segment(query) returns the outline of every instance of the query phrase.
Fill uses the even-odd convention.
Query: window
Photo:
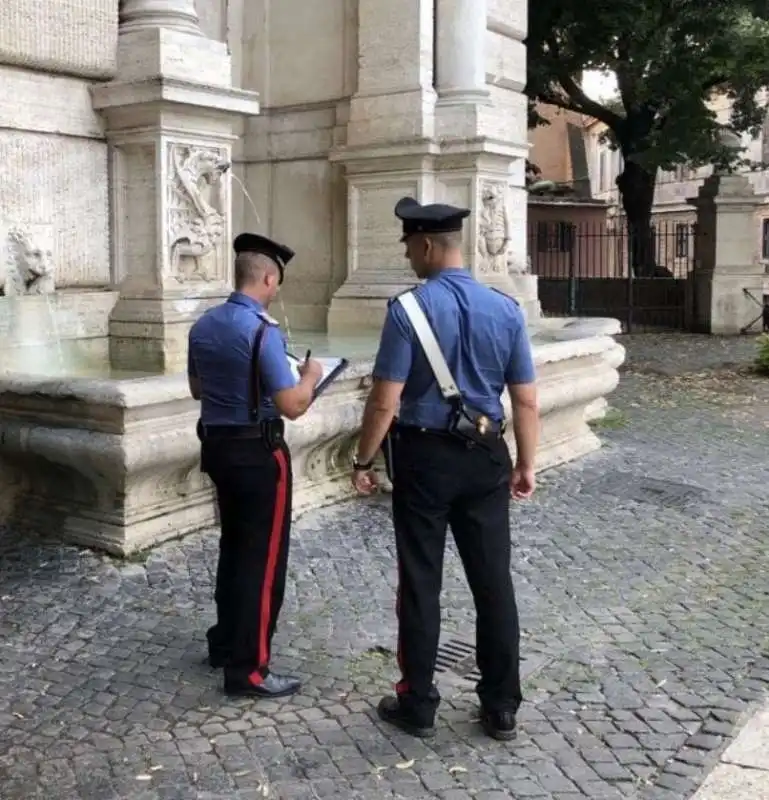
[[[554,252],[563,253],[571,252],[574,244],[574,236],[575,226],[567,222],[538,222],[537,227],[537,251],[540,253]]]
[[[675,225],[675,257],[679,259],[687,258],[689,254],[689,246],[690,230],[688,225],[680,223]]]
[[[769,219],[764,219],[762,222],[762,246],[761,244],[762,259],[769,260]]]
[[[607,159],[607,154],[606,150],[601,150],[599,154],[599,191],[602,192],[607,189],[608,180]]]
[[[766,169],[769,164],[769,112],[763,122],[761,133],[761,160]]]

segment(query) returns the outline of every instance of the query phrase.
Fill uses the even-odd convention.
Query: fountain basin
[[[189,397],[185,375],[150,375],[142,377],[54,377],[5,371],[0,377],[0,520],[22,528],[30,524],[70,541],[124,555],[214,524],[216,515],[210,482],[199,470],[199,445],[195,432],[199,405]],[[601,446],[588,425],[590,408],[616,388],[625,350],[608,334],[618,327],[558,340],[555,330],[538,333],[533,339],[539,378],[542,424],[539,466],[543,469],[577,458]],[[349,466],[370,384],[372,358],[355,357],[349,370],[300,421],[288,424],[287,436],[294,462],[296,514],[350,497]]]

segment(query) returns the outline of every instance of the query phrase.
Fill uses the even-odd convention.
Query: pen
[[[311,351],[309,348],[306,353],[305,359],[305,363],[309,361],[311,356]]]

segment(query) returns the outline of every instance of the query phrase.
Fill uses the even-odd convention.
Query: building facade
[[[673,252],[664,254],[666,261],[688,258],[683,242],[696,218],[696,210],[689,201],[695,198],[706,178],[714,173],[711,165],[694,168],[683,165],[671,170],[661,170],[658,175],[652,214],[655,226],[665,231],[664,239],[670,242],[668,249]],[[755,166],[741,168],[748,178],[757,195],[754,240],[757,257],[769,265],[769,171],[761,167],[769,164],[769,117],[758,137],[742,134],[743,157]],[[593,120],[585,126],[586,147],[590,176],[592,197],[605,201],[609,209],[609,216],[619,218],[623,215],[616,180],[622,169],[622,156],[601,139],[606,126],[597,120]],[[720,125],[728,124],[730,117],[730,104],[727,97],[714,98],[712,105]]]
[[[176,349],[183,340],[181,322],[223,295],[231,277],[229,242],[233,231],[256,230],[288,243],[297,251],[282,295],[294,329],[319,330],[379,326],[388,296],[412,284],[392,209],[401,195],[459,204],[473,209],[464,241],[468,265],[481,280],[517,295],[536,312],[536,281],[526,274],[526,106],[526,0],[278,0],[38,0],[5,0],[0,6],[0,154],[4,174],[0,186],[0,250],[12,250],[14,230],[23,228],[33,247],[50,254],[57,296],[92,293],[88,323],[97,332],[145,339],[147,330],[160,341],[177,322]]]

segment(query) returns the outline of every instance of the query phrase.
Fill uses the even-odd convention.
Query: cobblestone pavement
[[[439,735],[431,742],[417,742],[375,722],[371,708],[393,678],[395,556],[386,505],[360,501],[306,516],[295,525],[290,587],[276,644],[280,668],[298,671],[307,681],[303,694],[280,702],[229,701],[220,692],[220,675],[203,666],[205,628],[211,623],[215,533],[190,537],[123,564],[89,552],[17,537],[7,530],[0,537],[0,797],[4,800],[187,800],[211,798],[438,798],[445,800],[650,798],[656,800],[689,798],[731,737],[738,720],[764,695],[769,679],[769,575],[766,421],[755,414],[769,384],[737,370],[737,382],[710,370],[750,358],[750,342],[636,337],[628,340],[631,366],[613,400],[617,409],[599,426],[606,445],[601,452],[544,476],[537,500],[513,512],[514,568],[524,628],[526,695],[518,741],[501,745],[480,735],[471,681],[443,676]],[[444,611],[446,636],[472,637],[474,612],[453,549],[446,564]],[[667,378],[653,365],[672,362],[685,366]],[[700,378],[679,374],[691,365]]]

